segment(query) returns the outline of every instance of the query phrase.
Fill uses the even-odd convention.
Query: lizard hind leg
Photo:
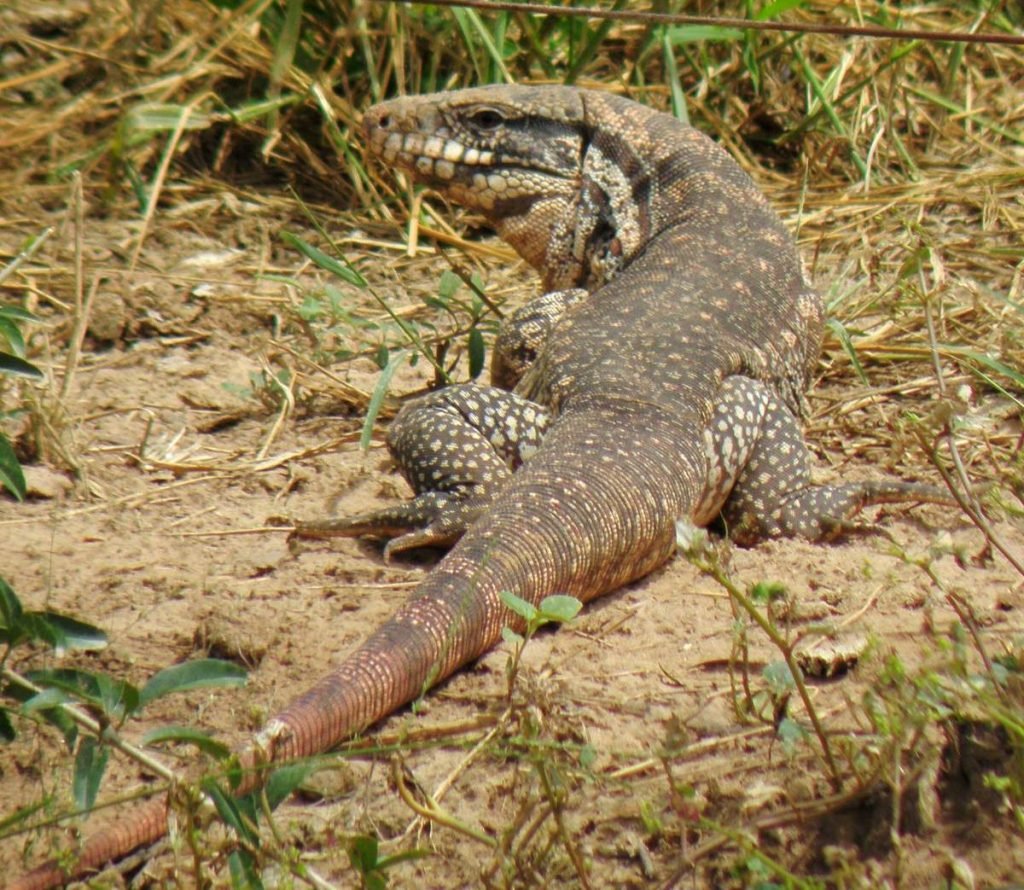
[[[435,391],[404,405],[388,430],[387,443],[392,456],[415,493],[410,501],[338,521],[297,523],[297,534],[307,537],[369,535],[392,538],[385,549],[385,556],[419,547],[452,545],[485,509],[515,468],[534,452],[547,428],[550,416],[543,407],[499,388],[462,383]]]
[[[767,537],[790,536],[818,540],[831,538],[849,528],[852,517],[864,507],[877,504],[927,502],[949,504],[953,501],[947,491],[934,486],[891,480],[876,480],[852,483],[816,485],[811,480],[808,451],[796,418],[766,385],[749,378],[736,377],[727,379],[714,418],[733,416],[739,425],[754,418],[753,405],[758,406],[758,431],[721,513],[734,540],[741,544],[750,544]]]

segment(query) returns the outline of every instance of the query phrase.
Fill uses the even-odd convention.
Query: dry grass
[[[716,135],[753,174],[798,229],[804,251],[872,386],[896,386],[931,373],[922,306],[933,304],[942,359],[952,379],[973,381],[976,399],[994,387],[1019,387],[1022,226],[1020,169],[1024,140],[1020,47],[910,44],[809,35],[800,40],[770,33],[744,41],[677,45],[690,118]],[[424,70],[422,52],[430,17],[415,8],[375,4],[307,15],[299,63],[282,64],[276,82],[267,83],[278,49],[264,38],[272,21],[265,2],[214,15],[201,3],[130,5],[81,3],[42,8],[23,2],[5,11],[8,53],[0,85],[7,123],[0,138],[0,174],[5,226],[30,233],[38,207],[69,201],[66,176],[79,169],[89,211],[130,212],[132,197],[140,202],[142,222],[126,240],[130,274],[156,215],[196,213],[212,197],[255,203],[282,220],[303,214],[277,186],[288,183],[303,194],[321,223],[334,232],[359,226],[375,236],[369,243],[384,250],[408,212],[406,198],[365,168],[353,125],[364,103],[399,88],[410,92],[474,80],[487,55],[476,42],[474,55],[449,46],[430,57],[437,71]],[[669,100],[659,43],[646,27],[616,24],[585,72],[585,83],[625,90],[661,105]],[[1000,14],[929,2],[900,12],[903,27],[1004,30],[1009,25]],[[74,265],[53,263],[6,284],[12,296],[34,288],[34,298],[66,311],[69,293],[88,291],[89,281],[69,281]],[[513,76],[541,75],[533,42],[544,37],[557,55],[576,45],[548,22],[539,35],[512,16],[506,36],[520,47],[506,63]],[[407,235],[407,248],[429,241],[474,249],[434,213]],[[835,339],[826,349],[826,384],[856,385],[854,364]],[[1003,435],[978,444],[995,458],[981,474],[999,479],[1016,462],[1015,443]],[[830,20],[892,23],[894,16],[884,3],[829,10]],[[345,249],[363,250],[369,241],[358,237],[339,241]],[[820,18],[813,7],[792,13],[795,22]],[[252,106],[264,94],[277,110]]]

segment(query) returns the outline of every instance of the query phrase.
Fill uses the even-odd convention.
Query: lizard
[[[369,154],[482,216],[540,275],[545,293],[512,316],[499,333],[491,367],[492,385],[456,384],[407,403],[392,423],[387,442],[416,495],[404,504],[338,522],[300,524],[305,534],[393,535],[387,553],[428,545],[452,546],[400,609],[322,679],[270,720],[238,757],[246,771],[238,794],[254,788],[269,765],[322,752],[380,720],[496,645],[503,627],[519,623],[499,598],[506,589],[535,604],[551,593],[567,593],[585,602],[645,575],[672,557],[678,524],[700,526],[721,515],[732,534],[744,543],[782,534],[827,539],[864,505],[890,501],[949,500],[934,487],[896,481],[814,485],[800,423],[806,412],[805,392],[821,350],[825,314],[787,229],[745,171],[715,141],[672,116],[610,93],[557,86],[501,85],[395,99],[369,108],[362,121]],[[162,796],[85,842],[71,873],[87,873],[166,833],[169,802]],[[52,860],[13,884],[19,890],[52,886],[68,881],[69,872]]]

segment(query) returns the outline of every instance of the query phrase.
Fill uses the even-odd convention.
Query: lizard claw
[[[406,502],[347,518],[294,522],[293,536],[302,538],[361,537],[365,536],[391,539],[384,548],[384,558],[389,561],[394,554],[423,547],[451,547],[487,505],[483,502],[444,492],[425,492]]]

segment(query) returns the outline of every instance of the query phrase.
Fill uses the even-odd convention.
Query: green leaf
[[[438,286],[438,296],[445,305],[457,291],[462,284],[462,280],[456,273],[449,269],[442,271]]]
[[[140,708],[140,695],[137,687],[123,680],[113,678],[105,674],[99,674],[95,676],[101,707],[104,713],[117,721],[134,713]]]
[[[58,655],[67,651],[98,651],[108,646],[108,638],[100,628],[61,613],[46,611],[33,614],[41,621],[45,622],[54,632],[57,641],[54,647]]]
[[[303,0],[288,0],[285,4],[285,12],[279,32],[273,40],[273,55],[269,73],[269,77],[273,93],[277,93],[284,78],[295,57],[295,52],[298,45],[302,20]]]
[[[59,654],[72,650],[98,650],[107,646],[107,639],[104,633],[96,627],[56,612],[21,612],[15,617],[3,614],[10,605],[4,594],[2,578],[0,581],[0,639],[12,644],[21,638],[44,642]],[[3,632],[5,627],[11,630],[7,633]]]
[[[5,373],[37,380],[43,380],[45,375],[34,365],[10,353],[4,351],[0,351],[0,373]]]
[[[373,427],[389,387],[392,377],[407,353],[400,352],[392,355],[386,366],[382,370],[367,407],[367,412],[360,438],[360,446],[364,451],[368,449],[372,437]]]
[[[12,352],[19,358],[24,358],[25,354],[25,343],[19,328],[13,321],[1,314],[0,315],[0,338],[5,338]]]
[[[758,21],[766,21],[771,20],[792,9],[801,7],[805,5],[805,0],[776,0],[768,3],[753,17]]]
[[[773,695],[777,696],[787,693],[795,688],[795,681],[788,665],[785,661],[776,661],[766,665],[762,671],[762,675],[767,683]]]
[[[364,877],[376,869],[378,861],[378,852],[379,846],[377,838],[372,836],[356,836],[350,843],[348,851],[352,867]]]
[[[281,236],[284,241],[310,259],[314,264],[358,288],[366,288],[368,284],[365,278],[348,261],[340,262],[293,233],[283,232]]]
[[[232,887],[238,890],[262,890],[263,884],[257,871],[255,862],[252,855],[249,851],[240,849],[232,852],[228,858],[229,870],[231,877]]]
[[[213,803],[222,821],[236,832],[239,837],[253,844],[258,843],[258,837],[252,827],[245,821],[237,801],[223,790],[214,780],[208,779],[201,784],[204,792]]]
[[[525,642],[523,636],[508,627],[503,627],[501,633],[503,640],[513,646],[520,646]]]
[[[6,437],[0,433],[0,484],[5,488],[19,501],[24,500],[27,490],[26,483],[22,469],[15,453]]]
[[[23,611],[20,600],[4,579],[0,576],[0,620],[4,628],[16,628],[20,623]]]
[[[150,746],[161,743],[176,743],[191,744],[203,752],[220,760],[230,756],[231,749],[225,744],[213,738],[209,733],[193,727],[171,725],[155,728],[143,735],[140,743],[144,746]]]
[[[537,608],[527,601],[516,595],[508,591],[502,591],[499,595],[501,600],[506,607],[515,614],[523,618],[527,623],[531,623],[537,618],[538,614]]]
[[[109,757],[109,749],[92,736],[84,736],[80,741],[76,755],[73,782],[73,797],[79,809],[87,811],[93,807]]]
[[[977,363],[986,366],[992,370],[1006,377],[1018,386],[1024,386],[1024,375],[1019,371],[992,357],[983,353],[973,352],[966,352],[967,357]]]
[[[24,687],[14,684],[9,684],[2,691],[3,695],[8,698],[22,703],[22,711],[27,714],[38,711],[41,718],[56,728],[62,735],[68,748],[73,748],[78,736],[77,726],[69,716],[55,705],[67,700],[65,695],[61,690],[56,690],[51,693],[47,690],[37,695]],[[44,699],[36,706],[37,699],[49,693],[50,699]]]
[[[240,686],[246,682],[247,672],[241,667],[230,662],[217,659],[196,659],[161,670],[144,685],[140,695],[139,706],[143,707],[157,699],[171,693],[200,688],[226,686]]]
[[[869,381],[866,373],[861,363],[848,330],[842,322],[834,318],[829,318],[826,322],[827,326],[834,334],[849,358],[856,374],[862,383],[868,385]]]
[[[37,685],[65,690],[72,696],[97,708],[109,719],[117,721],[137,710],[139,706],[139,690],[127,681],[114,679],[104,674],[94,674],[90,672],[68,668],[31,671],[26,676]]]
[[[6,816],[0,818],[0,837],[11,837],[7,830],[16,826],[23,827],[29,817],[39,811],[50,806],[53,802],[51,794],[44,794],[39,800],[18,809]]]
[[[744,32],[740,29],[715,25],[682,25],[666,29],[666,37],[672,45],[676,45],[706,41],[733,41],[742,39]]]
[[[484,369],[486,349],[482,332],[477,327],[473,327],[470,331],[468,337],[469,369],[469,375],[471,379],[476,379]]]
[[[379,872],[401,862],[416,860],[430,856],[429,850],[417,849],[413,849],[394,854],[379,860],[377,868]],[[383,886],[386,886],[386,881]]]
[[[128,145],[145,142],[150,134],[178,130],[184,120],[184,130],[204,129],[214,121],[210,115],[184,105],[165,103],[142,103],[131,109],[122,117],[120,127]]]
[[[19,637],[44,643],[51,649],[56,649],[63,641],[60,631],[45,620],[36,612],[24,612],[21,618],[16,632]]]
[[[272,810],[289,797],[314,770],[314,765],[307,763],[296,763],[283,766],[273,771],[266,784],[265,791],[269,805]]]
[[[805,728],[795,721],[788,717],[784,717],[779,723],[777,730],[777,735],[787,753],[792,753],[799,744],[809,739],[809,734],[806,728]]]
[[[39,319],[34,314],[20,307],[11,305],[0,306],[0,318],[15,319],[19,321],[36,321]]]
[[[669,84],[671,95],[671,106],[673,115],[684,123],[689,124],[688,110],[677,63],[674,51],[666,29],[663,29],[661,37],[663,58],[665,69],[665,82]]]
[[[572,596],[556,594],[544,598],[539,605],[540,615],[544,620],[562,623],[570,621],[576,616],[582,607],[582,602]]]
[[[23,714],[27,715],[40,710],[48,710],[65,703],[70,699],[68,693],[62,689],[51,687],[34,694],[23,703],[21,709]]]
[[[7,742],[13,741],[16,737],[16,733],[7,708],[0,706],[0,740]]]
[[[258,99],[241,102],[227,110],[234,122],[243,124],[264,118],[276,111],[289,106],[297,104],[305,99],[305,94],[285,93],[275,99]]]
[[[786,598],[787,590],[785,585],[780,582],[757,582],[750,589],[750,598],[756,603],[763,604]]]

